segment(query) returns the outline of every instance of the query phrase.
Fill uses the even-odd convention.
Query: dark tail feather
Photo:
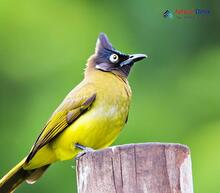
[[[28,183],[32,183],[36,182],[37,179],[42,176],[43,172],[47,169],[49,165],[36,169],[32,170],[25,170],[24,171],[23,166],[25,163],[26,158],[25,158],[6,174],[0,181],[0,193],[12,193],[23,181],[27,180]]]
[[[30,170],[32,171],[26,179],[25,179],[28,184],[34,184],[43,174],[50,165],[46,165],[44,166],[43,166],[34,170]]]

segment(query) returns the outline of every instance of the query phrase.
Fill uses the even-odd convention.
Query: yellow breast
[[[60,136],[55,139],[52,145],[58,159],[61,160],[70,159],[74,157],[79,151],[73,147],[76,142],[82,145],[96,149],[103,148],[110,145],[115,139],[118,135],[120,131],[125,124],[128,115],[131,93],[128,83],[124,81],[112,74],[108,73],[101,73],[101,75],[96,75],[94,79],[91,78],[86,81],[91,81],[95,85],[96,91],[96,99],[90,110],[89,110],[79,118],[70,126],[63,131]]]

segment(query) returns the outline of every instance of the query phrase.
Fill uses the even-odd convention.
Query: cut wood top
[[[77,162],[77,174],[78,192],[81,193],[145,193],[193,193],[190,151],[188,147],[180,144],[164,143],[143,143],[139,144],[132,144],[116,146],[93,152],[90,152],[80,158]]]

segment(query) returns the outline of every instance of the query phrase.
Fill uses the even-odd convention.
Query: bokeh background
[[[46,0],[30,1],[0,0],[0,158],[0,175],[2,176],[27,154],[44,124],[50,115],[63,98],[83,77],[83,70],[87,59],[94,51],[95,43],[99,32],[106,32],[115,48],[128,53],[146,53],[150,57],[135,66],[129,78],[133,91],[133,99],[128,124],[114,144],[156,141],[163,142],[174,142],[187,144],[191,149],[192,153],[194,188],[196,193],[210,192],[215,193],[220,192],[220,88],[220,3],[216,1],[199,0],[191,1],[155,1],[151,0],[121,1],[100,1]],[[24,184],[17,190],[18,193],[39,192],[48,192],[61,193],[76,192],[75,168],[75,162],[72,160],[54,164],[46,173],[42,179],[32,186]],[[192,18],[163,18],[163,12],[167,10],[174,11],[178,9],[194,9],[196,8],[209,9],[212,13],[208,16],[199,16]]]

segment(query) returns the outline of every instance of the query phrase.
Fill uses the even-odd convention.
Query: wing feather
[[[70,93],[63,102],[53,114],[38,137],[33,147],[26,160],[27,163],[32,159],[39,149],[40,149],[47,144],[52,140],[58,136],[61,132],[71,124],[79,117],[89,109],[94,101],[95,101],[96,95],[95,93],[88,95],[88,92],[86,97],[83,93],[79,91],[87,90],[85,86],[84,89],[79,90],[74,91],[78,93],[76,94],[73,92]],[[82,93],[80,96],[79,92]]]

